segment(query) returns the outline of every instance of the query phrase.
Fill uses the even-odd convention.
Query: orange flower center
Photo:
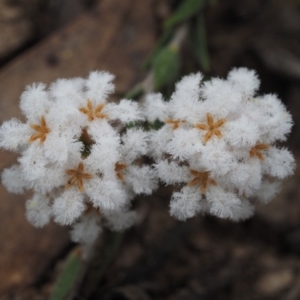
[[[169,119],[168,119],[164,121],[166,122],[164,123],[172,125],[174,131],[175,130],[183,123],[184,123],[184,121]]]
[[[66,170],[66,173],[71,176],[70,180],[69,180],[67,185],[65,187],[66,189],[70,187],[75,184],[77,184],[77,186],[80,192],[82,192],[84,191],[83,182],[84,179],[91,179],[92,177],[93,176],[87,173],[84,173],[84,166],[82,162],[80,162],[77,169],[72,169]]]
[[[102,111],[105,105],[105,103],[102,103],[97,106],[94,108],[90,99],[87,99],[87,105],[88,106],[79,108],[80,109],[78,110],[87,115],[89,121],[92,121],[97,118],[107,119],[108,117],[108,115],[104,114]]]
[[[123,181],[124,180],[124,176],[122,172],[127,166],[126,164],[116,163],[115,167],[115,171],[118,178]]]
[[[250,157],[252,158],[256,156],[261,160],[263,161],[264,159],[264,155],[263,157],[262,151],[263,151],[269,148],[271,146],[268,144],[257,144],[257,145],[251,148],[250,153]]]
[[[41,117],[40,125],[32,124],[29,126],[33,129],[38,133],[32,135],[29,139],[29,141],[30,143],[38,139],[40,139],[40,143],[42,143],[46,140],[47,134],[51,131],[47,126],[46,121],[44,116]]]
[[[219,138],[223,137],[219,128],[226,122],[226,119],[224,118],[219,120],[215,123],[210,113],[208,113],[206,114],[207,120],[207,124],[196,124],[195,127],[201,130],[207,131],[207,132],[204,138],[204,143],[205,143],[215,135]]]
[[[188,184],[188,186],[191,186],[200,185],[200,189],[202,194],[205,194],[208,183],[209,184],[216,186],[217,184],[214,180],[209,177],[209,172],[199,172],[195,170],[191,169],[190,171],[191,173],[194,177]]]

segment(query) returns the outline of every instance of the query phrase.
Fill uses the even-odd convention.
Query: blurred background
[[[156,69],[157,61],[167,64],[167,71],[155,84],[155,88],[161,90],[167,95],[174,89],[174,82],[185,74],[201,70],[207,76],[225,76],[232,67],[243,66],[255,69],[259,75],[262,83],[260,93],[277,93],[293,115],[295,123],[291,137],[286,145],[300,162],[300,1],[296,0],[224,0],[196,1],[180,0],[0,0],[0,122],[16,117],[22,119],[18,106],[19,97],[27,84],[38,81],[49,83],[60,77],[87,76],[90,71],[95,69],[106,70],[116,75],[116,97],[123,96],[152,73],[162,72]],[[226,300],[271,299],[300,300],[300,172],[298,167],[294,176],[284,181],[282,192],[267,206],[258,206],[255,216],[246,222],[238,223],[200,216],[182,223],[173,220],[167,213],[171,189],[162,187],[154,196],[139,198],[136,205],[139,215],[138,224],[126,233],[120,250],[113,263],[96,287],[90,299],[142,299],[207,299]],[[0,184],[0,299],[48,299],[66,256],[75,245],[69,242],[68,228],[62,228],[53,224],[42,229],[35,229],[25,220],[25,201],[30,195],[18,196],[10,194]],[[169,60],[164,60],[161,50],[167,51],[183,26],[188,27],[188,32],[179,40],[177,52],[167,56]],[[16,156],[8,152],[0,151],[0,170],[16,162]],[[191,7],[183,8],[184,2],[192,3]],[[74,299],[82,299],[78,294]]]

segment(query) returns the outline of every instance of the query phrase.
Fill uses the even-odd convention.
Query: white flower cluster
[[[133,225],[136,213],[130,210],[131,200],[138,194],[151,194],[156,187],[158,178],[165,183],[174,185],[175,190],[171,198],[170,213],[181,221],[201,213],[208,213],[219,217],[235,220],[246,219],[253,214],[255,200],[267,202],[279,191],[279,181],[293,173],[296,164],[289,150],[276,146],[277,142],[285,141],[292,125],[291,116],[276,95],[257,96],[259,81],[255,73],[244,68],[231,70],[226,81],[216,78],[204,82],[200,73],[184,77],[176,86],[175,91],[167,103],[160,94],[151,94],[146,97],[142,112],[137,103],[124,99],[117,103],[107,101],[108,96],[114,91],[113,76],[105,72],[92,72],[87,79],[78,78],[57,80],[48,88],[42,84],[35,84],[27,88],[21,97],[20,106],[26,118],[25,124],[13,119],[4,123],[0,128],[0,147],[20,153],[19,163],[2,172],[2,182],[10,192],[23,193],[25,189],[33,189],[33,196],[26,204],[28,220],[37,227],[45,226],[51,219],[62,225],[72,225],[72,240],[89,244],[96,239],[103,224],[114,230],[122,230]],[[160,129],[146,132],[139,128],[128,129],[127,123],[146,120],[150,122],[158,120],[164,123]],[[143,164],[140,157],[147,154],[155,160],[154,168]]]
[[[294,172],[295,164],[292,154],[287,150],[276,146],[276,142],[285,141],[292,125],[292,118],[275,94],[260,96],[256,94],[260,83],[254,71],[243,68],[231,70],[226,81],[215,77],[209,81],[203,81],[200,73],[184,77],[176,86],[175,91],[168,102],[164,101],[160,94],[152,94],[147,97],[144,108],[144,112],[149,122],[153,122],[158,119],[165,124],[159,130],[152,132],[150,154],[156,161],[155,165],[159,178],[166,184],[178,185],[173,194],[170,205],[170,214],[180,220],[184,220],[202,212],[229,219],[236,220],[246,219],[253,214],[253,205],[256,199],[266,203],[279,191],[279,181]]]
[[[56,81],[47,89],[44,84],[34,84],[26,89],[21,97],[20,106],[26,118],[26,124],[14,119],[3,123],[0,129],[0,147],[20,153],[19,164],[5,170],[2,174],[2,182],[10,192],[23,193],[25,189],[32,189],[34,193],[32,198],[26,202],[27,218],[32,224],[38,227],[44,226],[53,218],[58,224],[74,226],[71,233],[73,241],[92,243],[101,231],[101,223],[108,226],[113,230],[122,230],[132,225],[135,219],[135,212],[129,210],[131,200],[137,194],[150,194],[157,185],[156,175],[150,166],[142,165],[139,158],[147,153],[147,134],[141,128],[126,129],[127,122],[142,121],[144,118],[136,103],[125,99],[118,104],[107,101],[108,95],[114,91],[113,76],[105,72],[92,72],[87,79],[77,78],[67,80],[63,79]]]

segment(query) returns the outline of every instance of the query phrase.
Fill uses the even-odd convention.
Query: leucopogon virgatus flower
[[[147,146],[148,134],[140,128],[126,129],[126,123],[145,120],[136,102],[124,99],[117,103],[107,101],[108,96],[114,91],[113,76],[109,72],[91,72],[88,78],[60,79],[49,86],[39,83],[27,87],[20,100],[20,107],[26,119],[25,124],[16,119],[4,122],[0,128],[0,147],[19,153],[18,164],[4,170],[2,174],[2,182],[10,192],[21,194],[27,189],[33,189],[33,197],[26,202],[27,219],[35,226],[42,227],[52,219],[62,225],[72,225],[71,237],[75,242],[92,243],[97,237],[103,224],[114,230],[122,230],[132,225],[135,219],[135,212],[130,210],[130,203],[136,194],[150,194],[157,185],[156,175],[151,166],[143,165],[140,159],[148,151]]]
[[[180,220],[185,220],[194,216],[199,213],[208,213],[223,218],[228,218],[236,221],[246,219],[253,214],[255,201],[269,202],[279,190],[280,180],[292,174],[295,167],[294,158],[288,150],[277,145],[280,142],[285,141],[293,123],[291,116],[283,104],[276,95],[270,94],[261,96],[257,94],[260,82],[255,72],[244,68],[240,68],[231,70],[226,80],[215,78],[204,82],[201,73],[186,76],[176,84],[176,89],[169,101],[164,101],[162,94],[149,94],[144,103],[144,112],[149,122],[159,121],[163,122],[163,126],[158,130],[151,133],[151,145],[148,153],[155,159],[155,167],[161,181],[175,187],[170,204],[170,214]]]

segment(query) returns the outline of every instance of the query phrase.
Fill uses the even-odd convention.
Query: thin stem
[[[170,42],[169,45],[169,47],[175,48],[178,52],[179,51],[183,43],[187,36],[188,32],[188,26],[187,24],[183,24],[177,29],[173,38]]]
[[[148,93],[152,93],[154,90],[154,74],[152,68],[148,73],[144,80],[143,80],[134,86],[125,96],[125,98],[133,99],[135,100],[139,100],[141,103],[143,100],[143,95]],[[181,49],[182,45],[188,34],[188,28],[187,24],[183,24],[177,29],[173,37],[167,45],[166,47],[174,48],[177,52]]]
[[[62,300],[66,299],[78,281],[82,272],[83,264],[82,266],[81,248],[82,247],[78,246],[70,253],[66,260],[62,271],[56,282],[52,293],[49,300]]]
[[[104,238],[100,240],[100,238],[94,246],[92,256],[87,265],[88,272],[87,272],[85,277],[81,284],[80,289],[77,294],[79,299],[86,299],[91,296],[92,293],[97,285],[101,280],[114,259],[121,245],[123,239],[124,233],[122,232],[116,232],[106,231],[104,234]],[[72,298],[68,299],[71,300]]]

